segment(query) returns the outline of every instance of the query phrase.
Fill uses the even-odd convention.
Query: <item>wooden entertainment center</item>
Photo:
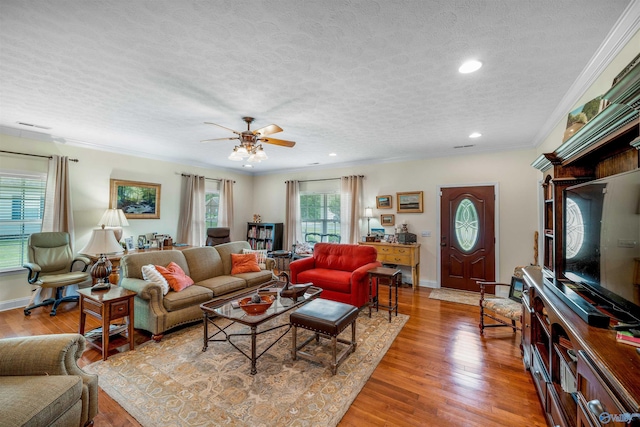
[[[634,170],[640,167],[639,111],[640,107],[640,66],[636,64],[602,97],[610,104],[552,153],[542,154],[532,165],[544,173],[543,188],[544,200],[543,213],[542,247],[543,257],[542,267],[525,267],[525,287],[523,301],[523,356],[525,367],[530,370],[549,426],[589,427],[610,426],[640,426],[640,354],[634,346],[617,343],[615,330],[596,313],[591,312],[589,304],[567,291],[568,298],[562,291],[565,281],[563,274],[563,218],[564,212],[563,191],[570,186]]]

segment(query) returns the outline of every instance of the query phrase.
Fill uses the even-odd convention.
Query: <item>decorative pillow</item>
[[[144,279],[152,282],[158,285],[162,288],[163,295],[167,294],[170,288],[169,284],[165,278],[158,272],[156,268],[153,264],[149,264],[142,267],[142,275]]]
[[[232,263],[232,267],[231,274],[233,275],[242,273],[255,272],[260,272],[261,270],[258,264],[256,254],[249,253],[251,254],[231,254]]]
[[[266,269],[267,250],[260,250],[244,249],[242,250],[243,254],[247,254],[251,253],[256,255],[257,261],[258,264],[261,269]]]
[[[174,262],[170,262],[167,267],[158,266],[158,265],[155,266],[157,270],[167,281],[169,285],[174,291],[178,292],[194,284],[193,279],[186,275],[179,265]]]
[[[308,242],[296,242],[296,245],[295,250],[296,254],[308,254],[313,253],[313,249],[310,243]]]

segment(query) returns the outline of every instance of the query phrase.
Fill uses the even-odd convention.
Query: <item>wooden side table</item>
[[[375,268],[368,270],[369,280],[369,317],[371,317],[372,306],[375,305],[377,311],[379,307],[388,309],[389,315],[389,322],[391,322],[391,313],[395,310],[396,317],[398,313],[398,288],[400,285],[401,270],[392,268],[382,267],[375,267]],[[379,288],[379,283],[380,279],[386,279],[389,283],[389,296],[388,305],[380,305]],[[374,279],[376,288],[375,297],[373,295],[373,285]],[[395,301],[392,300],[393,290],[395,287]]]
[[[80,318],[79,333],[84,336],[85,330],[86,316],[88,314],[102,321],[102,333],[100,338],[91,339],[87,338],[87,344],[98,349],[102,352],[103,360],[107,360],[109,350],[122,346],[128,343],[130,351],[134,349],[134,307],[133,298],[137,293],[117,286],[111,285],[109,290],[95,291],[90,288],[82,289],[77,290],[80,296]],[[113,320],[121,319],[127,317],[128,324],[126,336],[122,333],[114,334],[113,340],[110,335],[110,325]]]

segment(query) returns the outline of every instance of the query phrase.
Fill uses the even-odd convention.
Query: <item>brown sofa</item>
[[[90,424],[98,411],[98,377],[85,372],[78,367],[77,362],[85,348],[85,338],[78,334],[54,334],[50,335],[9,338],[0,340],[0,425],[5,427],[22,426],[59,426],[63,427],[74,426],[80,427]]]
[[[241,254],[244,249],[251,249],[247,241],[237,241],[218,245],[214,247],[199,247],[182,250],[167,250],[136,253],[125,255],[120,262],[122,269],[121,287],[137,292],[134,302],[134,327],[151,332],[154,340],[160,340],[165,331],[180,325],[202,320],[202,311],[199,306],[203,303],[214,299],[229,298],[248,290],[257,288],[273,278],[274,260],[269,258],[263,271],[231,275],[231,253]],[[164,296],[160,286],[143,279],[142,266],[150,264],[165,266],[174,261],[196,283],[179,292],[170,291]]]

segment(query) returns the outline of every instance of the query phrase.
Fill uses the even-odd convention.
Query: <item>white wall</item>
[[[205,169],[184,165],[53,143],[44,142],[0,134],[0,150],[28,153],[48,156],[54,154],[78,159],[79,163],[70,163],[69,170],[75,228],[75,250],[82,248],[88,241],[92,229],[97,226],[101,216],[109,205],[110,179],[118,179],[156,183],[161,185],[160,219],[129,220],[130,226],[124,228],[123,236],[135,236],[155,232],[176,237],[178,223],[182,173],[198,174],[217,179],[222,178],[235,180],[234,189],[234,209],[236,218],[232,232],[232,238],[240,240],[245,238],[246,222],[251,220],[251,211],[253,191],[253,177],[224,170]],[[17,306],[30,296],[31,286],[27,284],[25,271],[0,274],[0,310]],[[29,157],[0,153],[0,169],[47,170],[47,160]]]
[[[348,175],[361,174],[365,176],[363,206],[373,206],[375,219],[371,220],[371,228],[380,228],[379,215],[385,213],[396,214],[396,225],[406,220],[410,232],[415,233],[421,246],[420,281],[421,286],[440,287],[437,278],[437,258],[439,250],[439,201],[438,186],[481,184],[497,184],[499,201],[496,209],[500,222],[498,230],[500,255],[497,261],[500,267],[499,278],[508,281],[515,267],[533,263],[533,249],[534,233],[537,228],[537,171],[530,166],[535,157],[535,150],[526,150],[420,160],[410,162],[355,166],[349,168],[313,171],[269,175],[256,177],[254,188],[254,211],[267,221],[285,222],[285,181],[289,179],[305,180],[309,179],[332,178]],[[397,203],[396,192],[424,191],[424,213],[398,214],[396,210]],[[388,194],[393,195],[393,210],[376,210],[375,196]],[[431,237],[420,237],[421,231],[431,231]],[[366,219],[361,224],[362,233],[366,235]],[[392,227],[387,227],[388,232],[392,233]]]

